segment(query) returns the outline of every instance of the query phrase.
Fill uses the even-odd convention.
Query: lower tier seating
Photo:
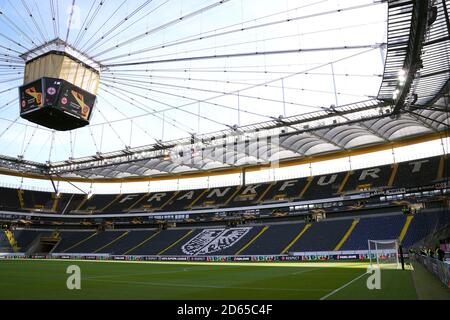
[[[126,231],[110,231],[104,232],[97,233],[87,240],[65,251],[67,253],[100,253],[100,249],[107,245],[116,238],[123,234]]]
[[[270,255],[280,254],[285,250],[292,252],[331,251],[335,249],[342,250],[366,250],[368,246],[368,240],[379,240],[398,239],[403,236],[403,247],[407,248],[431,233],[443,227],[450,222],[450,215],[448,211],[431,210],[431,211],[415,214],[412,219],[401,213],[395,213],[333,219],[328,219],[308,224],[301,222],[287,222],[263,225],[243,225],[231,228],[220,226],[194,229],[144,230],[115,230],[99,232],[89,231],[63,231],[59,232],[60,240],[52,253],[105,253],[117,255],[217,255]],[[14,236],[22,252],[26,252],[35,239],[53,233],[50,231],[16,230]]]
[[[60,232],[60,235],[61,239],[56,246],[53,251],[53,252],[58,253],[62,253],[71,248],[75,246],[82,241],[83,241],[94,234],[94,232],[92,231],[63,231],[65,232]]]
[[[130,255],[156,255],[165,250],[174,243],[192,231],[188,229],[172,229],[170,230],[165,230],[158,233],[151,239],[149,241],[142,245],[129,252]]]
[[[0,232],[0,252],[10,253],[13,252],[12,248],[5,234],[1,229]]]
[[[275,254],[280,254],[291,242],[303,229],[305,225],[304,223],[299,223],[297,224],[288,224],[272,225],[268,227],[268,229],[240,254],[244,255]]]
[[[349,219],[345,219],[343,220],[339,220],[321,221],[313,224],[299,239],[289,250],[291,252],[322,251],[332,251],[336,246],[350,227],[353,220]]]
[[[146,230],[142,231],[134,231],[130,232],[107,247],[100,252],[108,253],[116,255],[121,255],[126,254],[134,248],[138,246],[143,243],[146,244],[147,240],[150,241],[152,236],[154,236],[157,232],[154,230]]]
[[[20,253],[21,252],[26,252],[30,246],[35,240],[36,238],[44,236],[50,236],[52,233],[52,231],[43,231],[23,230],[17,230],[13,232],[15,240],[16,240],[19,248]]]
[[[412,246],[415,242],[433,232],[450,223],[450,212],[442,212],[439,211],[435,212],[426,212],[415,214],[412,220],[408,230],[403,240],[403,246],[406,248]]]
[[[377,217],[361,218],[353,231],[341,248],[341,250],[366,250],[368,247],[368,240],[389,240],[398,238],[404,225],[407,217],[401,214],[394,215]]]

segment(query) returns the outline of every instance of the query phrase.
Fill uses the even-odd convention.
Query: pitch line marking
[[[285,291],[302,292],[302,291],[309,292],[326,291],[330,289],[300,288],[271,288],[249,287],[233,286],[227,287],[229,286],[224,286],[189,284],[172,283],[156,282],[132,281],[107,280],[93,279],[87,279],[87,281],[101,282],[122,283],[131,284],[144,285],[170,287],[187,287],[189,288],[226,289],[255,290]]]
[[[339,291],[345,288],[362,277],[368,274],[366,273],[364,273],[360,275],[352,280],[348,282],[342,286],[334,290],[321,298],[319,299],[321,300],[325,300],[329,297],[333,295]]]

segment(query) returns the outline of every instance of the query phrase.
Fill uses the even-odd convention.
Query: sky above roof
[[[41,162],[61,160],[145,145],[186,137],[191,134],[204,133],[270,120],[279,116],[288,117],[369,99],[377,95],[383,71],[383,44],[386,40],[387,4],[374,4],[372,0],[310,0],[306,1],[240,0],[216,1],[179,0],[129,1],[116,0],[76,1],[72,7],[72,0],[48,1],[26,0],[20,1],[0,0],[0,148],[2,154]],[[19,118],[18,87],[23,84],[23,62],[17,56],[55,38],[60,38],[104,66],[96,105],[90,126],[69,132],[54,132]]]

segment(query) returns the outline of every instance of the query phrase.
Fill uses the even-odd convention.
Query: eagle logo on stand
[[[225,229],[221,228],[209,229],[204,230],[190,240],[182,246],[182,250],[184,254],[191,255],[204,255],[219,252],[226,249],[231,247],[235,244],[253,228],[249,227],[245,227],[243,228],[235,228]]]

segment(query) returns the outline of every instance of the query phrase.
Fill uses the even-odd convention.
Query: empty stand
[[[230,206],[248,206],[253,204],[257,204],[262,197],[267,193],[272,186],[272,184],[268,183],[261,183],[259,184],[255,184],[244,186],[234,195],[233,199],[229,202]]]
[[[85,201],[86,195],[82,194],[61,194],[57,202],[57,212],[67,214],[74,210],[75,210]]]
[[[344,219],[342,220],[325,220],[314,223],[290,249],[289,252],[323,251],[332,251],[343,237],[351,225],[353,220],[349,219]]]
[[[61,240],[60,241],[54,249],[53,252],[58,253],[62,253],[69,249],[73,247],[77,244],[91,236],[95,234],[94,233],[93,231],[64,231],[60,233]]]
[[[300,194],[305,186],[307,182],[307,178],[298,179],[293,179],[289,180],[277,181],[266,193],[261,200],[263,202],[280,201],[287,201],[296,198],[298,198]]]
[[[172,199],[164,206],[164,211],[180,211],[187,210],[192,204],[204,191],[203,189],[198,189],[196,190],[189,190],[181,191]]]
[[[230,187],[214,188],[205,190],[195,202],[193,207],[212,207],[223,206],[227,204],[239,190],[241,187],[231,186]]]
[[[450,213],[438,211],[432,212],[423,212],[415,214],[412,220],[409,228],[403,240],[402,245],[406,248],[411,246],[418,241],[422,239],[431,233],[446,225],[450,222]]]
[[[156,231],[152,230],[146,230],[142,231],[131,231],[127,233],[127,234],[99,252],[108,253],[115,255],[122,255],[126,253],[131,249],[137,246],[156,233]]]
[[[39,209],[49,211],[51,211],[53,207],[55,197],[53,193],[47,192],[32,191],[26,190],[21,190],[24,203],[24,208],[35,209]]]
[[[13,232],[14,236],[14,237],[17,242],[19,248],[19,252],[26,252],[31,244],[39,237],[44,236],[48,236],[52,234],[52,231],[46,231],[24,230],[16,230]]]
[[[60,194],[56,198],[52,192],[42,192],[4,188],[0,188],[0,210],[23,210],[38,209],[66,214],[77,211],[92,213],[117,213],[150,211],[163,212],[183,211],[193,209],[208,208],[237,207],[277,202],[279,203],[296,200],[310,200],[336,197],[344,193],[352,193],[377,188],[389,187],[396,188],[412,187],[424,185],[430,185],[448,180],[448,157],[440,156],[430,158],[404,162],[392,165],[388,165],[346,172],[334,173],[325,175],[240,186],[234,186],[206,189],[146,193],[93,195],[89,197],[82,194]]]
[[[0,188],[0,210],[17,210],[21,207],[18,196],[18,190],[16,189],[4,188]]]
[[[290,243],[299,232],[299,230],[303,229],[304,223],[298,224],[288,224],[272,225],[259,237],[249,246],[241,252],[241,255],[248,255],[271,254],[280,254],[285,247]]]
[[[350,173],[349,177],[344,186],[343,191],[351,192],[355,191],[366,190],[374,188],[383,187],[387,187],[389,183],[389,179],[391,175],[392,167],[391,165],[386,165],[384,166],[375,167],[364,169],[356,170]]]
[[[96,253],[105,246],[111,242],[125,233],[124,231],[106,231],[97,233],[89,239],[64,251],[64,252],[69,253]]]
[[[399,164],[398,171],[396,175],[395,180],[394,186],[401,187],[411,187],[418,186],[427,185],[431,184],[435,182],[438,175],[439,164],[441,157],[434,157],[426,159],[420,159],[412,161],[403,162]]]
[[[0,253],[9,253],[13,252],[13,250],[3,230],[0,230]]]
[[[102,195],[104,194],[100,195],[94,195],[87,199],[77,210],[82,211],[96,212],[100,212],[106,207],[112,203],[119,196],[116,194],[108,194]]]
[[[326,175],[314,177],[308,188],[304,191],[303,198],[308,199],[312,199],[329,198],[334,196],[338,193],[339,189],[345,178],[348,172],[340,172],[342,173],[337,173]]]
[[[132,194],[123,194],[118,197],[115,201],[104,210],[105,213],[118,213],[125,212],[129,211],[130,208],[146,195],[145,193],[136,193]]]
[[[343,250],[368,250],[367,240],[379,240],[398,239],[407,217],[402,214],[395,214],[393,215],[375,217],[361,218],[350,236],[340,249]]]
[[[175,192],[171,192],[167,191],[169,192],[160,192],[150,193],[145,195],[134,205],[133,206],[132,210],[135,211],[151,210],[152,211],[160,209],[163,206],[174,196]]]
[[[418,213],[413,216],[408,216],[401,214],[378,214],[356,218],[330,219],[308,224],[298,222],[255,226],[248,226],[244,225],[232,228],[218,227],[191,229],[172,229],[160,231],[154,230],[118,230],[101,232],[87,231],[60,231],[60,240],[53,251],[55,253],[98,253],[139,255],[247,255],[278,254],[292,252],[326,251],[341,250],[367,250],[367,243],[369,239],[376,240],[397,239],[404,233],[403,246],[406,248],[433,232],[450,223],[450,214],[446,211],[433,210],[429,212]],[[25,252],[35,240],[43,236],[50,236],[54,231],[14,230],[14,237],[18,244],[20,252]],[[2,247],[10,247],[1,234],[0,243]]]
[[[165,251],[163,255],[184,255],[189,254],[184,251],[183,250],[184,245],[189,242],[203,232],[203,229],[196,229],[184,239]]]
[[[158,255],[161,251],[165,250],[174,243],[187,234],[191,230],[185,229],[172,229],[170,230],[165,230],[160,232],[153,238],[141,246],[140,246],[128,253],[128,254],[133,255]]]

